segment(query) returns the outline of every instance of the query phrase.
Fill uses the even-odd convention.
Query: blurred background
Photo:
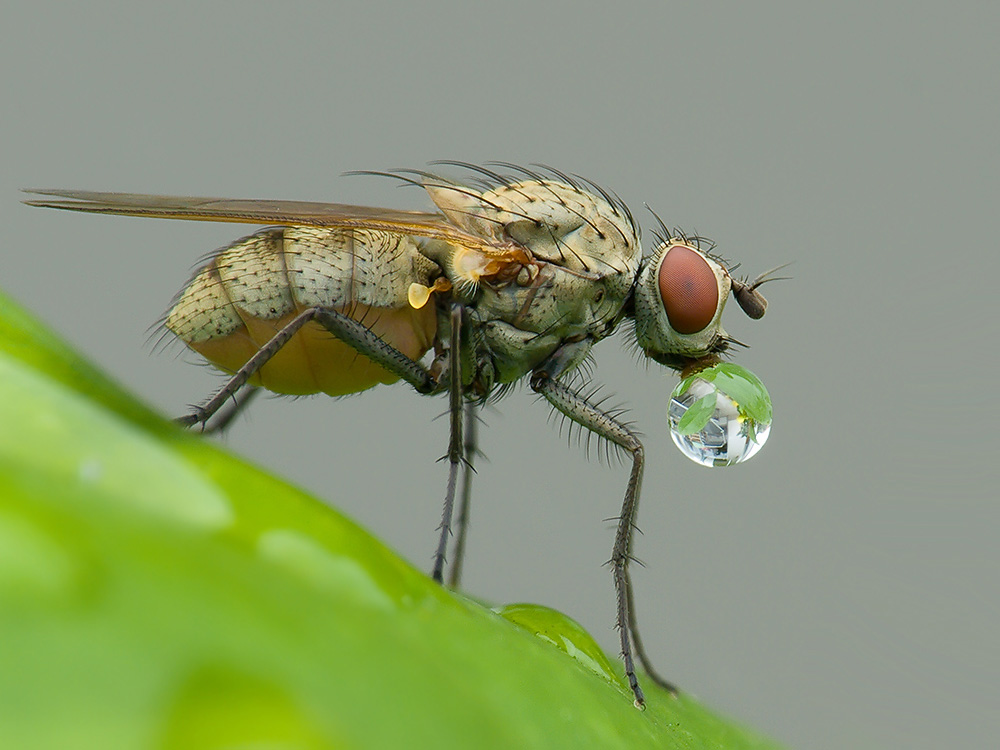
[[[1000,735],[1000,645],[997,362],[998,186],[997,7],[984,3],[774,3],[730,4],[521,2],[133,3],[96,1],[84,4],[4,4],[0,70],[3,90],[0,284],[119,381],[169,416],[216,389],[220,378],[177,347],[153,354],[146,336],[201,255],[251,231],[252,227],[87,216],[24,208],[17,190],[32,186],[331,201],[427,210],[427,196],[382,178],[340,176],[345,170],[421,167],[431,160],[543,162],[617,190],[652,234],[651,205],[669,225],[708,236],[749,275],[792,260],[792,280],[766,286],[770,311],[756,323],[731,306],[726,328],[753,347],[736,358],[764,379],[774,400],[775,422],[767,447],[746,466],[709,471],[682,458],[666,432],[665,407],[677,378],[628,354],[621,334],[597,346],[595,378],[631,407],[649,456],[635,554],[639,617],[648,650],[670,678],[717,709],[801,749],[987,747]],[[628,470],[605,465],[559,436],[547,408],[522,387],[486,416],[465,579],[469,592],[494,602],[544,602],[578,619],[612,654],[617,650],[608,559]],[[422,569],[429,570],[446,474],[444,400],[421,398],[401,384],[345,399],[262,399],[225,439],[230,447],[344,510]]]

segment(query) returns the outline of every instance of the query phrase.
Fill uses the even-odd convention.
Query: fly
[[[690,372],[715,363],[732,342],[720,323],[730,293],[749,317],[761,318],[767,303],[758,290],[769,274],[747,282],[733,277],[727,265],[693,240],[661,228],[656,249],[643,257],[638,224],[620,198],[586,180],[546,168],[532,170],[500,163],[493,169],[451,162],[472,174],[465,182],[418,170],[390,173],[427,191],[437,212],[402,211],[328,203],[242,200],[58,190],[28,191],[46,197],[28,205],[96,213],[271,225],[220,250],[189,282],[166,316],[165,327],[231,378],[212,398],[177,421],[184,425],[205,424],[246,385],[282,394],[348,394],[402,380],[422,394],[449,394],[449,469],[442,523],[431,575],[442,583],[460,469],[465,471],[450,584],[459,582],[478,408],[522,379],[561,414],[630,455],[631,468],[610,560],[618,603],[616,617],[626,675],[638,708],[645,698],[636,678],[633,653],[654,681],[674,690],[655,670],[639,642],[629,568],[644,459],[644,447],[630,426],[595,402],[570,375],[625,318],[632,322],[634,341],[644,355],[674,370]]]

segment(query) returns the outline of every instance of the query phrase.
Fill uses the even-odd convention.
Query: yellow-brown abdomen
[[[407,303],[407,291],[412,283],[429,284],[439,268],[420,253],[411,237],[368,230],[325,229],[309,227],[267,229],[240,240],[226,248],[196,274],[167,316],[166,327],[217,367],[233,373],[300,312],[315,306],[331,307],[365,324],[386,342],[416,361],[431,347],[437,327],[433,303],[416,310]],[[393,383],[397,378],[316,324],[309,322],[248,382],[278,393],[299,395],[321,392],[336,396],[362,391],[380,383]]]

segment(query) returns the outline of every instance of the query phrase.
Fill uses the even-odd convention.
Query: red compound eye
[[[690,248],[682,245],[675,245],[669,249],[660,266],[658,277],[659,290],[670,325],[680,334],[694,334],[706,328],[715,316],[719,300],[719,286],[715,274],[703,256]]]

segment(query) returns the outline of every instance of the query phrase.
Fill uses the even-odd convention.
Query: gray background
[[[636,574],[641,623],[651,652],[673,680],[714,706],[797,748],[992,747],[999,733],[1000,607],[997,595],[997,328],[994,310],[997,258],[998,13],[992,3],[775,3],[707,4],[465,3],[437,0],[419,3],[5,3],[0,63],[3,90],[0,284],[141,397],[171,416],[212,391],[219,378],[184,354],[150,354],[145,335],[202,254],[239,236],[241,226],[90,217],[20,207],[17,188],[34,186],[342,201],[407,208],[428,208],[424,195],[386,180],[339,176],[343,170],[416,166],[438,158],[548,163],[615,188],[650,229],[645,200],[670,223],[708,235],[752,273],[792,260],[795,280],[766,287],[772,308],[760,323],[729,310],[728,330],[754,347],[738,358],[767,382],[777,413],[770,443],[748,466],[727,470],[703,470],[679,456],[666,434],[664,408],[675,380],[657,366],[637,364],[617,336],[598,347],[596,378],[630,404],[649,447]],[[545,602],[579,619],[607,649],[615,651],[612,584],[605,567],[627,470],[588,459],[547,424],[548,410],[522,389],[488,416],[467,571],[468,590],[491,600]],[[269,399],[228,436],[231,448],[329,499],[423,568],[429,567],[445,476],[443,403],[396,386],[347,399]]]

